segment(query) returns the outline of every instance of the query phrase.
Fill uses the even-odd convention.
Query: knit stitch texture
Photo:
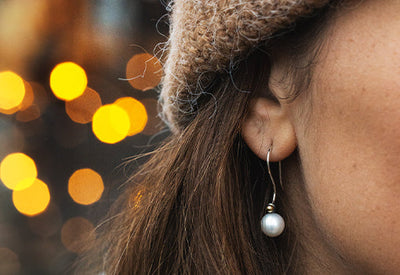
[[[217,73],[228,72],[240,58],[245,57],[251,49],[263,42],[267,42],[273,34],[293,23],[302,16],[309,14],[315,9],[327,4],[329,0],[176,0],[172,3],[173,11],[171,16],[170,35],[168,42],[168,54],[164,68],[165,73],[159,100],[162,106],[162,117],[167,123],[173,132],[179,132],[183,127],[180,121],[188,114],[193,114],[195,104],[207,83],[215,77]]]

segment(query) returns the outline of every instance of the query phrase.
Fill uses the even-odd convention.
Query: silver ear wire
[[[264,234],[270,237],[276,237],[280,235],[283,231],[285,227],[285,223],[281,215],[275,213],[275,207],[276,195],[277,191],[276,184],[271,172],[270,165],[270,154],[272,150],[272,146],[268,149],[267,156],[267,163],[268,173],[272,184],[273,190],[272,200],[270,204],[269,202],[266,209],[267,214],[262,217],[261,224],[261,228]],[[279,162],[279,180],[282,187],[281,162]]]

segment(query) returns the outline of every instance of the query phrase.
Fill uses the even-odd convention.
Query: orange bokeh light
[[[35,104],[33,104],[26,109],[18,112],[16,115],[16,119],[19,121],[23,122],[27,122],[32,121],[39,118],[41,114],[39,107]]]
[[[96,111],[102,104],[100,96],[96,91],[88,87],[87,87],[84,93],[79,97],[73,100],[65,102],[65,108],[66,112],[71,119],[75,122],[79,123],[84,124],[91,122],[93,116]]]
[[[104,186],[102,178],[98,173],[91,169],[86,168],[84,169],[80,169],[74,172],[69,179],[68,186],[68,192],[74,201],[79,204],[85,205],[89,205],[94,203],[98,201],[101,197],[104,190]]]
[[[114,103],[124,109],[127,113],[129,117],[130,121],[130,126],[128,134],[128,136],[131,136],[140,133],[145,127],[148,119],[146,109],[144,105],[139,101],[131,97],[124,97],[119,99]]]
[[[63,226],[61,232],[61,240],[64,246],[70,251],[78,254],[83,252],[87,250],[93,243],[95,239],[94,231],[94,227],[92,223],[86,219],[81,217],[75,217],[68,220]]]
[[[21,213],[28,216],[32,216],[37,215],[43,212],[47,207],[50,201],[50,193],[48,188],[46,184],[39,179],[35,179],[34,183],[27,188],[22,190],[13,190],[12,198],[15,208]]]
[[[145,91],[153,88],[157,86],[161,80],[163,73],[161,62],[154,56],[150,54],[146,53],[142,53],[133,56],[128,62],[126,68],[126,77],[132,87],[139,90]]]
[[[19,110],[24,110],[26,109],[33,104],[34,100],[34,94],[33,89],[29,82],[25,81],[24,80],[25,91],[25,95],[21,103],[18,107]]]

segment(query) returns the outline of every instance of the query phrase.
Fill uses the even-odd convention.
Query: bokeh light
[[[48,188],[46,184],[42,181],[38,179],[35,179],[34,183],[26,189],[20,190],[13,190],[12,198],[15,208],[21,213],[28,216],[32,216],[37,215],[43,212],[47,207],[50,201],[50,193]]]
[[[24,81],[25,93],[22,101],[19,105],[7,110],[8,109],[4,109],[0,108],[0,113],[6,114],[7,115],[11,115],[21,110],[25,110],[33,104],[34,98],[33,90],[30,84],[26,81]]]
[[[0,177],[4,185],[8,188],[14,190],[21,190],[27,188],[34,183],[37,176],[37,170],[35,162],[28,156],[22,153],[12,153],[4,158],[0,165]]]
[[[102,194],[104,190],[104,186],[102,178],[97,172],[93,170],[88,168],[83,168],[85,169],[80,169],[74,172],[69,179],[68,184],[68,192],[73,200],[78,204],[87,205],[92,204],[96,202],[100,199]]]
[[[66,112],[71,119],[75,122],[79,123],[84,124],[91,122],[94,114],[97,109],[102,106],[102,102],[100,96],[96,91],[88,87],[87,87],[83,94],[79,97],[73,100],[65,102],[65,108]]]
[[[87,250],[93,243],[95,239],[94,231],[94,227],[92,223],[86,219],[82,217],[74,217],[65,222],[62,228],[61,233],[61,240],[64,246],[70,251],[76,253],[81,253]]]
[[[34,100],[34,94],[33,89],[29,82],[25,81],[24,82],[25,92],[24,97],[21,103],[18,107],[19,110],[24,110],[31,106],[33,104]]]
[[[25,95],[25,87],[24,80],[19,76],[13,72],[9,71],[0,72],[0,108],[6,111],[15,108],[19,106],[23,100]]]
[[[76,64],[72,62],[65,62],[57,65],[52,71],[50,77],[50,86],[53,92],[57,98],[67,101],[72,100],[77,98],[83,94],[87,86],[87,78],[86,73],[83,68]]]
[[[19,121],[23,122],[27,122],[32,121],[39,118],[41,114],[39,107],[35,104],[32,105],[27,108],[27,109],[19,111],[16,115],[16,119]]]
[[[127,136],[131,136],[139,133],[145,128],[148,118],[145,106],[139,101],[131,97],[124,97],[119,99],[114,103],[124,109],[127,113],[129,117],[130,121],[130,128]]]
[[[93,132],[97,138],[101,141],[105,143],[113,144],[118,142],[124,139],[128,135],[130,127],[130,120],[128,115],[126,111],[122,108],[114,104],[109,104],[101,107],[97,110],[93,117],[92,124],[92,128]]]
[[[0,108],[0,113],[7,115],[11,115],[16,113],[19,109],[18,107],[13,107],[15,108],[7,109],[9,110],[3,109]]]
[[[5,274],[10,275],[15,274],[19,274],[21,266],[19,259],[19,258],[16,253],[15,253],[11,250],[8,248],[4,247],[0,247],[0,274]]]
[[[128,62],[126,68],[126,77],[129,81],[130,85],[136,89],[144,91],[151,89],[157,86],[161,80],[163,73],[162,66],[159,60],[154,56],[150,54],[146,53],[142,53],[133,56]]]

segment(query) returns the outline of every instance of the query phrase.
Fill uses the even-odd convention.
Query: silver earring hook
[[[276,184],[271,171],[270,164],[270,154],[272,150],[272,146],[268,149],[267,156],[267,164],[268,172],[271,182],[272,182],[273,190],[272,202],[267,205],[273,205],[271,206],[275,207],[276,195],[277,191]],[[281,170],[281,161],[279,161],[279,182],[282,188],[283,188]]]

